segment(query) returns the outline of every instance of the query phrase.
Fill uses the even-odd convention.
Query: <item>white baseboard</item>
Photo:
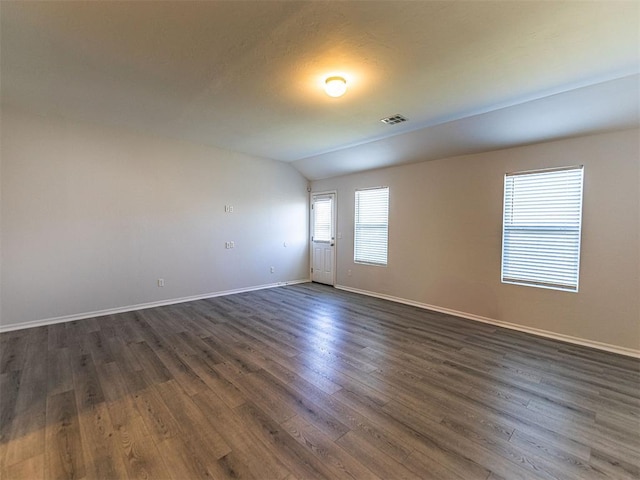
[[[335,284],[335,288],[353,293],[370,296],[391,301],[451,315],[467,319],[494,325],[543,337],[597,349],[618,354],[636,358],[640,358],[640,351],[633,349],[580,338],[535,328],[525,326],[468,313],[423,303],[407,299]]]
[[[229,290],[198,295],[158,301],[146,303],[82,313],[20,323],[4,325],[0,325],[0,333],[60,323],[121,313],[169,305],[234,294],[283,286],[310,282],[310,279],[287,281]]]

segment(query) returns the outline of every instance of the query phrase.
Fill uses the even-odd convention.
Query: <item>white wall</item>
[[[107,309],[308,278],[308,196],[306,179],[287,164],[192,144],[91,125],[34,116],[4,109],[2,113],[1,150],[1,296],[1,323],[4,328],[16,324]],[[235,241],[236,249],[225,250],[224,241]],[[224,204],[233,204],[235,213],[224,213]],[[165,278],[165,288],[157,288],[157,278]]]
[[[312,184],[313,191],[338,190],[338,231],[343,235],[337,246],[337,284],[529,327],[640,351],[640,171],[639,130],[629,130],[479,154],[425,162],[317,181]],[[500,283],[503,176],[507,172],[578,164],[585,164],[585,175],[580,292],[572,293]],[[382,185],[390,186],[389,263],[387,267],[356,265],[353,261],[353,206],[355,189]]]

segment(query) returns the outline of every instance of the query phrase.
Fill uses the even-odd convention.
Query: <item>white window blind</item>
[[[379,265],[386,265],[388,252],[388,221],[389,187],[379,187],[355,191],[355,227],[354,258],[355,262]]]
[[[332,232],[331,218],[332,216],[332,197],[316,197],[313,204],[314,212],[313,242],[331,242]]]
[[[578,292],[583,184],[583,166],[559,169],[505,174],[502,264],[502,282],[513,283],[558,289]]]

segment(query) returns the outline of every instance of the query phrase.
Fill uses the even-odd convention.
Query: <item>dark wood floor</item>
[[[0,477],[5,480],[23,478],[115,479],[136,478],[158,479],[235,478],[280,479],[308,478],[573,479],[632,479],[640,475],[640,365],[639,361],[312,284],[303,284],[1,334]]]

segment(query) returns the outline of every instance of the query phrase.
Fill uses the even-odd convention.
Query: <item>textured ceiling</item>
[[[1,2],[0,74],[2,103],[31,111],[138,130],[290,162],[311,179],[387,165],[496,148],[636,125],[638,121],[639,24],[640,2],[463,2],[390,1],[304,2],[287,1],[133,2]],[[326,96],[320,88],[325,75],[342,72],[349,80],[349,92],[339,100]],[[410,120],[395,126],[383,125],[379,119],[399,112]]]

